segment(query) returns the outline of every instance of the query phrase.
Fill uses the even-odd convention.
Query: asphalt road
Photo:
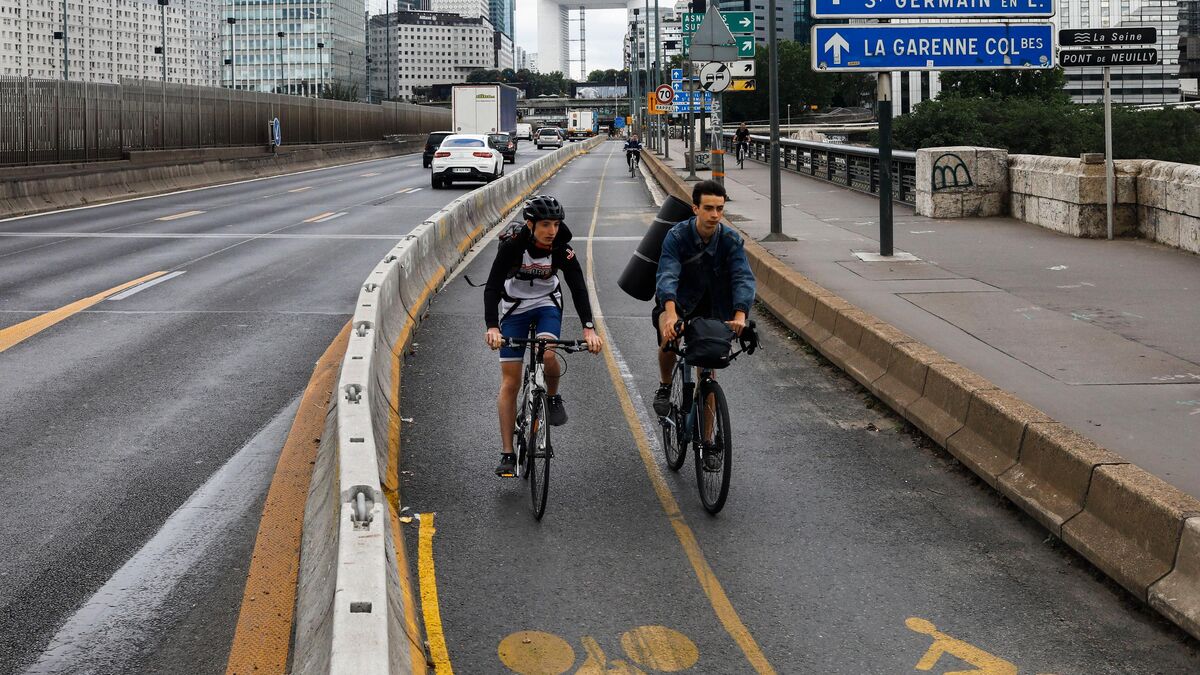
[[[298,400],[316,361],[349,318],[360,284],[371,267],[409,230],[473,184],[434,192],[418,156],[413,155],[96,207],[0,221],[0,331],[155,272],[180,273],[126,297],[113,296],[0,350],[0,551],[0,671],[127,673],[223,673],[265,493]],[[519,153],[517,166],[547,153],[527,145]]]
[[[765,347],[719,374],[734,416],[733,486],[724,512],[711,518],[700,507],[690,461],[678,475],[666,469],[656,442],[648,405],[657,381],[649,307],[620,292],[615,282],[656,211],[646,185],[627,176],[618,145],[609,142],[571,163],[543,189],[565,202],[577,252],[594,267],[595,293],[620,359],[571,354],[562,390],[571,422],[554,430],[555,453],[547,514],[539,524],[531,517],[527,483],[492,476],[500,444],[495,420],[496,356],[483,345],[482,293],[457,277],[435,298],[403,371],[404,502],[421,517],[407,529],[408,558],[417,565],[427,625],[433,588],[442,629],[429,635],[433,649],[461,673],[621,672],[938,673],[1194,673],[1200,669],[1196,643],[1129,596],[795,338],[760,315]],[[466,269],[474,278],[485,276],[496,245],[492,242]],[[579,336],[579,323],[569,310],[564,335]]]

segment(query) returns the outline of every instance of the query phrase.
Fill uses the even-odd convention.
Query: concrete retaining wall
[[[758,284],[759,299],[774,315],[881,400],[921,430],[1127,590],[1200,639],[1200,502],[1051,419],[1048,415],[804,277],[751,238],[743,236]],[[644,164],[666,191],[690,200],[690,188],[652,153],[643,153]],[[1068,167],[1058,162],[1029,162],[1040,167],[1046,181],[1059,180],[1063,190],[1078,189],[1085,183],[1053,169]],[[1195,209],[1195,202],[1181,203],[1179,194],[1162,202],[1171,209]]]
[[[1009,155],[1010,194],[1009,204],[1011,217],[1077,237],[1102,238],[1107,236],[1106,211],[1105,168],[1103,161],[1093,163],[1071,158],[1030,155]],[[1114,211],[1114,236],[1137,236],[1137,178],[1142,164],[1140,160],[1115,161],[1116,191]]]
[[[417,152],[423,149],[424,137],[412,137],[401,141],[282,147],[275,154],[264,148],[225,148],[155,151],[131,153],[128,159],[115,162],[15,167],[0,170],[0,218],[37,213],[214,185]]]
[[[353,328],[330,408],[306,505],[291,673],[306,675],[332,673],[360,675],[425,672],[424,639],[416,621],[411,583],[398,516],[403,500],[399,490],[400,381],[404,354],[432,296],[472,245],[564,164],[602,141],[598,138],[572,144],[520,168],[498,181],[457,198],[402,239],[367,276],[361,288],[352,323]]]

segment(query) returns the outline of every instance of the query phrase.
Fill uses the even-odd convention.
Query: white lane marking
[[[161,221],[170,221],[189,217],[205,213],[205,211],[197,210],[190,211],[179,213],[168,216],[157,218],[154,220]]]
[[[360,174],[360,177],[372,177],[376,176],[381,175],[381,172],[368,172],[370,173]]]
[[[423,189],[422,187],[416,187],[414,188],[413,188],[409,191],[410,193],[414,193]]]
[[[157,278],[131,288],[116,295],[110,297],[105,301],[117,301],[122,300],[161,283],[185,274],[187,272],[180,270]]]
[[[364,160],[331,166],[250,179],[235,181],[159,194],[112,201],[96,204],[67,208],[35,214],[29,214],[0,219],[0,223],[33,218],[70,212],[79,210],[92,209],[133,202],[152,199],[193,192],[281,178],[315,172],[332,170],[365,163],[386,161],[397,158],[392,157]]]
[[[305,191],[309,190],[313,188],[313,186],[307,186],[299,188],[290,190],[286,191],[289,193],[296,193]]]
[[[98,233],[80,232],[65,233],[59,232],[0,232],[0,237],[68,239],[77,238],[83,239],[98,238],[153,239],[247,239],[252,238],[275,239],[377,239],[396,240],[398,235],[394,234],[379,235],[363,234],[335,234],[279,233],[266,233],[262,234],[248,233],[135,233],[118,232]]]
[[[322,223],[330,221],[341,217],[347,214],[349,212],[342,211],[318,219],[312,222],[318,223]]]
[[[171,621],[163,614],[183,614],[189,608],[168,606],[168,599],[181,581],[199,575],[209,552],[239,526],[258,503],[254,496],[264,494],[270,484],[281,448],[300,402],[299,394],[245,444],[167,519],[158,533],[129,560],[62,626],[28,674],[97,672],[110,673],[123,672],[128,661],[148,646],[149,640]]]

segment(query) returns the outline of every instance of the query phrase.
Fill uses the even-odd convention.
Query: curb
[[[466,252],[528,195],[570,160],[600,143],[598,139],[573,144],[543,157],[486,186],[460,196],[411,231],[370,271],[358,294],[349,342],[331,401],[306,504],[297,595],[292,673],[363,675],[426,672],[428,666],[424,635],[417,623],[411,571],[406,560],[400,517],[403,502],[398,481],[400,462],[400,392],[403,357],[431,299]]]
[[[759,300],[780,320],[830,360],[1121,586],[1196,638],[1200,639],[1200,501],[1076,433],[1041,411],[874,316],[858,308],[787,266],[758,242],[742,233],[758,286]],[[690,201],[690,190],[681,178],[652,153],[645,153],[643,163],[666,192]]]

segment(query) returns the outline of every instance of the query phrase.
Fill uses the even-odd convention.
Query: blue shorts
[[[536,326],[536,337],[543,337],[558,338],[561,332],[562,312],[557,306],[544,306],[530,310],[513,314],[502,320],[500,328],[503,337],[523,339],[528,338],[530,325]],[[522,361],[525,349],[521,347],[502,347],[500,351],[500,362]]]

